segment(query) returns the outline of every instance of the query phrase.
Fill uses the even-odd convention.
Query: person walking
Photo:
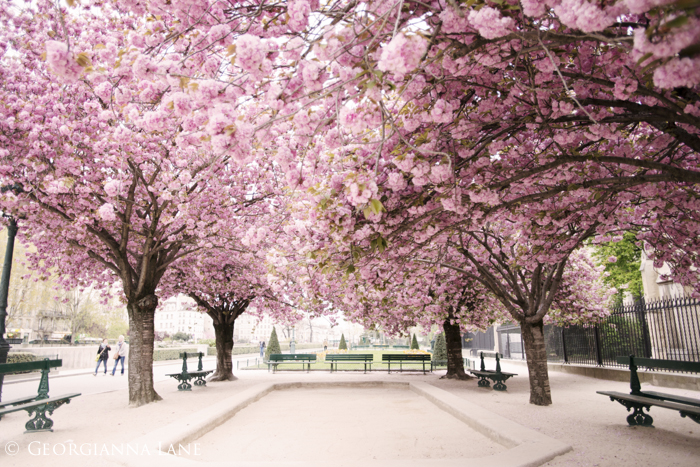
[[[112,348],[108,345],[108,341],[105,337],[100,345],[97,351],[97,365],[94,374],[96,377],[98,371],[101,364],[104,364],[104,373],[106,377],[107,371],[107,361],[109,357],[109,352]]]
[[[260,357],[262,357],[264,356],[265,346],[265,341],[261,341],[260,344]]]
[[[125,336],[121,335],[118,337],[118,341],[115,355],[114,356],[115,361],[113,370],[111,374],[114,376],[117,368],[117,366],[121,361],[121,375],[124,375],[124,364],[128,349],[128,345],[124,341],[124,337]]]

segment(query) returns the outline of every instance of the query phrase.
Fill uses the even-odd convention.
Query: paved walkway
[[[58,467],[117,465],[119,456],[109,452],[112,444],[126,444],[157,429],[242,392],[261,382],[424,381],[515,422],[573,446],[573,451],[548,462],[546,466],[668,466],[687,467],[700,465],[700,426],[675,412],[652,408],[655,429],[628,427],[625,420],[627,413],[622,406],[596,394],[596,390],[629,391],[628,383],[599,380],[583,376],[554,372],[550,374],[554,404],[548,408],[529,405],[529,383],[525,368],[504,363],[502,369],[520,374],[508,382],[508,391],[503,393],[477,387],[475,379],[467,382],[439,379],[440,372],[424,376],[418,373],[390,374],[376,371],[366,375],[361,372],[309,373],[281,371],[274,375],[263,370],[243,370],[235,372],[239,379],[233,382],[211,383],[205,388],[195,388],[190,392],[178,392],[175,381],[163,376],[179,366],[174,361],[172,365],[159,365],[154,368],[155,387],[164,400],[138,408],[128,408],[126,377],[80,375],[51,379],[51,395],[78,390],[84,394],[54,412],[55,431],[51,433],[22,434],[27,417],[24,413],[9,414],[0,423],[0,464],[4,467],[16,466],[51,465]],[[337,396],[337,405],[345,411],[337,420],[327,420],[307,426],[304,413],[318,410],[317,401],[332,407],[332,395],[326,394],[319,400],[313,391],[296,390],[290,411],[285,410],[283,404],[265,414],[265,423],[275,425],[276,436],[282,437],[280,445],[295,445],[294,438],[301,432],[329,432],[340,444],[357,436],[358,421],[351,418],[365,412],[352,410],[342,395]],[[256,458],[255,452],[243,452],[244,447],[235,436],[217,438],[224,432],[211,432],[211,437],[200,448],[214,444],[220,449],[224,439],[233,465],[239,460]],[[393,435],[419,447],[425,438],[432,436],[428,429],[403,421]],[[303,452],[285,453],[274,443],[264,444],[257,459],[273,462],[278,459],[305,461]],[[390,419],[400,407],[388,402],[384,405],[378,397],[371,401],[373,418]],[[36,391],[36,381],[6,385],[6,398]],[[362,446],[362,456],[388,456],[381,446],[392,446],[376,438],[376,442]],[[85,454],[61,454],[62,449],[72,444],[82,445]],[[699,392],[663,388],[663,391],[699,398]],[[20,452],[12,456],[4,452],[7,446]],[[354,394],[353,403],[362,403],[361,394]],[[164,465],[158,458],[154,457],[152,466]],[[335,466],[343,466],[343,458],[331,462]],[[352,450],[342,452],[346,459],[353,456]],[[219,455],[210,451],[207,456],[210,460]],[[471,447],[478,450],[480,445],[475,440]],[[410,459],[403,459],[401,465],[410,465]],[[271,403],[279,404],[280,400],[270,399]],[[466,457],[463,466],[471,465]],[[37,454],[37,448],[47,449]]]

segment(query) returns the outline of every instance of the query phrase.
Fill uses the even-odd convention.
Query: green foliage
[[[599,265],[605,266],[605,272],[610,274],[604,277],[604,282],[609,286],[617,288],[618,292],[614,300],[614,305],[621,305],[625,291],[629,291],[636,300],[641,298],[643,294],[642,281],[641,274],[639,269],[641,260],[641,249],[635,244],[637,241],[635,232],[625,232],[621,241],[617,242],[609,242],[596,246],[593,255]],[[608,261],[610,257],[614,257],[618,260],[614,262]]]
[[[216,344],[215,339],[201,339],[197,342],[200,344],[206,344],[210,346],[211,347],[215,347]]]
[[[28,352],[11,352],[7,354],[7,359],[6,363],[21,363],[38,361],[39,359],[35,354]],[[22,372],[18,372],[14,374],[19,374],[30,373],[33,371],[26,371]],[[41,370],[33,370],[37,372]]]
[[[30,352],[9,352],[7,356],[7,363],[16,363],[33,362],[38,360],[37,356]]]
[[[172,336],[172,339],[176,341],[188,341],[191,337],[190,335],[184,332],[179,331]]]
[[[414,333],[411,341],[410,348],[413,350],[419,350],[419,346],[416,335]]]
[[[270,354],[280,354],[281,350],[275,327],[273,327],[272,332],[266,347],[264,358],[265,360],[269,360]]]
[[[340,340],[338,349],[341,350],[347,350],[347,345],[344,336],[344,334],[341,334],[341,338]]]
[[[118,313],[112,313],[108,318],[107,326],[106,337],[110,339],[117,339],[121,335],[127,336],[129,328],[127,321]],[[97,335],[95,336],[106,335],[97,333],[98,334],[89,334],[92,335]]]
[[[154,350],[153,359],[155,361],[175,360],[180,359],[180,354],[185,352],[190,353],[196,353],[198,349],[194,348],[180,348],[178,349],[158,349]]]
[[[445,338],[444,333],[440,333],[436,338],[435,346],[434,351],[432,356],[432,360],[435,361],[447,360],[447,353],[446,342]]]

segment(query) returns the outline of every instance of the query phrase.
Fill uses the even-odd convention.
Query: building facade
[[[164,301],[158,309],[155,315],[154,327],[156,332],[166,334],[170,336],[180,332],[190,335],[193,339],[197,340],[207,338],[213,338],[213,323],[211,318],[205,313],[199,312],[194,301],[185,295],[179,294]]]

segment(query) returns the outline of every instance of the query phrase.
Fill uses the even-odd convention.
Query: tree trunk
[[[552,404],[551,394],[548,375],[547,357],[545,343],[543,325],[542,321],[531,325],[524,320],[520,324],[528,368],[530,385],[530,403],[535,405],[546,406]]]
[[[443,328],[445,336],[447,351],[447,373],[442,378],[456,379],[465,380],[472,378],[465,373],[463,364],[461,334],[459,324],[451,324],[449,316],[443,323]]]
[[[134,303],[128,303],[127,307],[129,318],[130,337],[128,362],[129,406],[136,407],[163,399],[156,392],[154,388],[153,375],[154,327],[154,315],[159,299],[154,295],[149,295]]]
[[[215,342],[217,353],[217,364],[216,371],[208,381],[232,381],[237,380],[232,371],[232,349],[234,345],[233,336],[235,322],[231,323],[226,323],[225,315],[219,324],[214,323],[215,335]]]

